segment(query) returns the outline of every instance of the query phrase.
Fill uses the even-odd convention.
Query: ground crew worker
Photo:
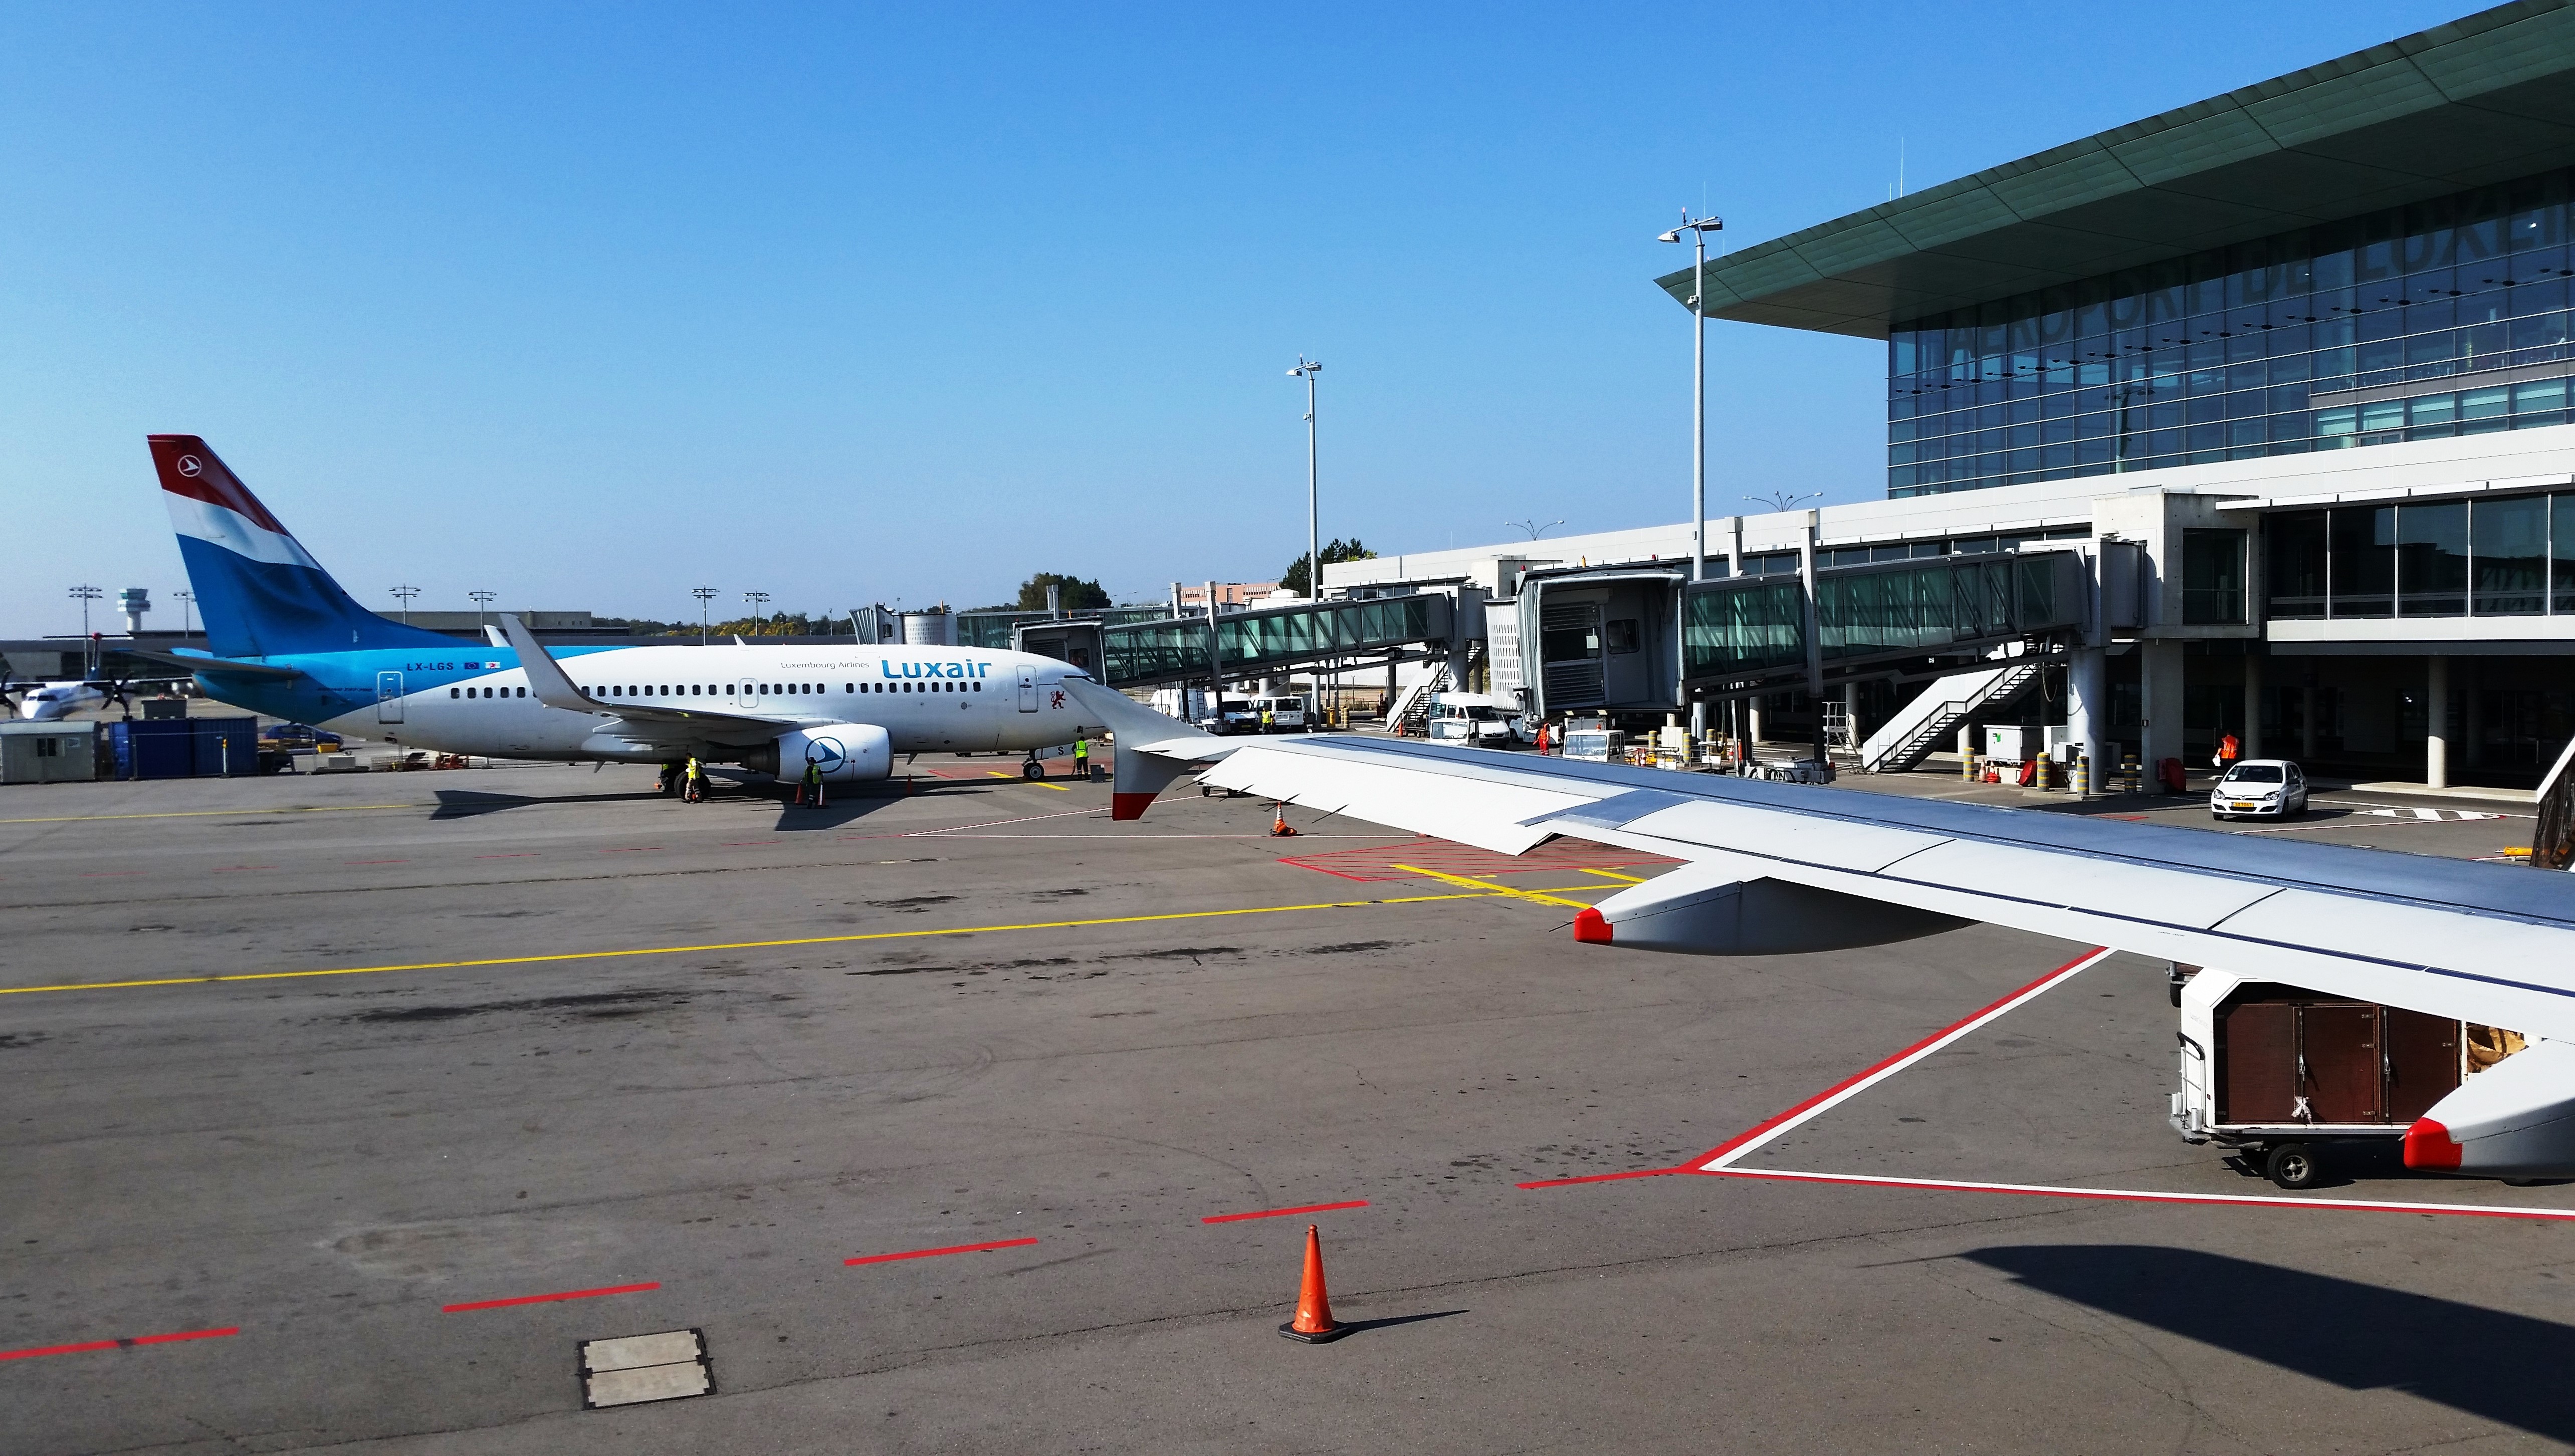
[[[685,763],[682,795],[685,802],[703,802],[705,797],[705,776],[702,764],[693,754]]]
[[[811,796],[811,806],[818,808],[824,807],[824,779],[822,767],[818,761],[809,760],[801,779],[796,800],[799,805],[806,803],[809,791]]]
[[[1535,743],[1535,751],[1540,755],[1548,755],[1550,744],[1550,724],[1542,719],[1536,730]]]
[[[1265,706],[1261,713],[1260,720],[1261,730],[1265,733],[1273,732],[1275,724],[1273,710]]]
[[[2219,743],[2215,763],[2222,770],[2229,768],[2237,761],[2240,751],[2240,741],[2234,733],[2228,732],[2223,735]]]
[[[1087,780],[1090,776],[1090,746],[1087,736],[1077,736],[1074,745],[1074,759],[1076,767],[1077,777]]]

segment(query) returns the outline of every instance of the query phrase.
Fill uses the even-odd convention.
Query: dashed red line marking
[[[237,865],[233,866],[218,866],[211,872],[241,872],[267,870],[272,870],[277,867],[273,865]]]
[[[1354,1200],[1207,1216],[1202,1218],[1203,1224],[1215,1224],[1282,1216],[1298,1215],[1365,1207],[1370,1205],[1367,1199]]]
[[[1034,1237],[1021,1238],[854,1257],[845,1260],[845,1265],[853,1266],[1027,1246],[1037,1244],[1040,1240]]]
[[[239,1333],[239,1326],[177,1332],[0,1351],[0,1361],[96,1351],[232,1336]]]
[[[776,840],[769,841],[725,841],[720,843],[719,847],[768,847],[780,842]]]
[[[441,1312],[460,1312],[598,1297],[656,1290],[662,1287],[657,1281],[631,1284],[444,1305]]]

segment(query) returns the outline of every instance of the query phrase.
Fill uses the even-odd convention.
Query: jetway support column
[[[2093,792],[2102,792],[2116,763],[2106,764],[2101,729],[2108,721],[2106,649],[2077,647],[2068,658],[2066,711],[2067,736],[2090,766],[2087,782]]]
[[[2437,788],[2448,786],[2448,733],[2449,662],[2446,656],[2432,655],[2427,658],[2426,724],[2427,728],[2425,778],[2427,786]]]
[[[2267,756],[2265,752],[2261,717],[2261,699],[2264,677],[2264,659],[2257,655],[2249,655],[2243,660],[2244,676],[2242,695],[2242,714],[2244,726],[2242,736],[2242,756],[2249,759]]]
[[[2142,730],[2141,767],[2158,792],[2164,791],[2159,773],[2163,759],[2181,757],[2183,750],[2184,705],[2184,665],[2182,645],[2176,642],[2139,641]]]

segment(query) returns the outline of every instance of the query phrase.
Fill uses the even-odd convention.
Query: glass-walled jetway
[[[1016,625],[1011,644],[1095,671],[1110,686],[1123,689],[1224,678],[1228,681],[1281,674],[1292,669],[1418,651],[1447,653],[1459,647],[1453,633],[1456,617],[1452,598],[1442,593],[1420,593],[1403,597],[1306,603],[1219,615],[1213,624],[1203,616],[1120,622],[1027,621]]]
[[[1652,711],[1673,709],[1689,700],[1804,686],[1809,665],[1803,583],[1794,576],[1747,577],[1686,585],[1681,573],[1606,570],[1531,575],[1514,607],[1521,643],[1536,645],[1525,675],[1531,713],[1545,717],[1585,709]],[[2088,577],[2081,553],[2059,550],[1916,559],[1823,569],[1816,572],[1817,666],[1828,682],[1896,660],[1951,656],[1973,658],[2002,643],[2085,626]]]

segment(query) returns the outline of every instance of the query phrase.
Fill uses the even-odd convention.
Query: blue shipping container
[[[258,756],[256,719],[248,717],[200,718],[188,720],[194,728],[193,772],[198,776],[233,774],[249,775],[257,772]]]

